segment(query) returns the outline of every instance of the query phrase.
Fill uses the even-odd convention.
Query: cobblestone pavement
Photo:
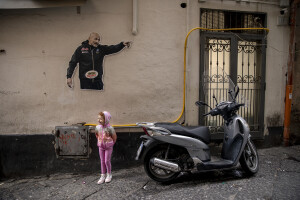
[[[300,199],[300,146],[292,146],[290,147],[277,147],[258,150],[260,160],[259,171],[254,177],[246,177],[242,170],[239,168],[232,170],[202,173],[182,174],[175,182],[168,184],[161,184],[152,180],[146,175],[142,166],[113,171],[113,178],[111,183],[99,185],[96,184],[99,178],[99,174],[53,174],[49,176],[44,176],[15,179],[11,179],[0,181],[0,199],[10,200],[17,199],[97,199],[105,200],[106,199],[207,199],[273,199]]]

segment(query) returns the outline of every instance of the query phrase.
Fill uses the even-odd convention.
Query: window
[[[201,9],[200,12],[201,12],[200,17],[200,26],[204,28],[215,29],[239,28],[266,28],[266,14],[262,13],[253,13],[245,12],[227,11],[221,10],[205,9]],[[234,31],[237,33],[247,33],[260,34],[264,34],[264,30],[243,30],[241,31]]]

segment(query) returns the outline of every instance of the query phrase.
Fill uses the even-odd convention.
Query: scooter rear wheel
[[[151,159],[153,158],[157,158],[169,160],[173,161],[179,158],[179,153],[173,148],[172,147],[167,150],[167,146],[158,146],[150,151],[145,157],[144,162],[144,168],[148,176],[154,180],[160,182],[168,182],[174,180],[179,174],[179,172],[174,172],[156,167],[151,163]],[[165,157],[165,156],[168,150],[168,154],[167,159]]]
[[[248,142],[247,142],[244,150],[241,156],[240,161],[241,166],[245,172],[249,175],[253,175],[258,172],[259,166],[259,159],[257,151],[255,146],[251,140],[252,139],[248,139]]]

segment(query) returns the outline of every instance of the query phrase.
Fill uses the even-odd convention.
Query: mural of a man
[[[120,51],[125,47],[130,47],[131,43],[129,42],[122,42],[116,45],[100,45],[100,34],[92,32],[89,37],[88,40],[84,41],[75,51],[69,63],[69,66],[67,70],[67,85],[72,88],[72,78],[73,74],[78,62],[79,64],[79,69],[80,89],[84,89],[103,90],[104,85],[102,80],[103,70],[103,61],[105,56],[111,54],[116,53]]]

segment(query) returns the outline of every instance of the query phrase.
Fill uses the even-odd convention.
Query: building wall
[[[19,133],[48,132],[58,125],[70,124],[80,122],[96,123],[98,111],[106,110],[110,111],[113,117],[112,124],[126,124],[141,121],[174,121],[180,113],[182,100],[182,48],[186,29],[185,24],[186,10],[180,7],[181,1],[140,1],[138,5],[139,15],[138,33],[135,37],[132,33],[132,0],[95,1],[89,0],[81,8],[81,13],[77,14],[77,7],[52,8],[17,10],[1,10],[1,18],[0,25],[3,31],[0,32],[0,48],[6,51],[0,58],[1,65],[0,86],[1,112],[0,121],[1,125],[0,133]],[[124,50],[118,54],[106,57],[104,63],[104,91],[85,91],[79,89],[78,69],[74,76],[75,86],[73,90],[66,86],[66,72],[71,56],[82,41],[86,40],[91,32],[100,32],[102,44],[116,44],[122,41],[133,41],[132,48]]]
[[[289,37],[289,26],[277,26],[277,18],[280,14],[280,5],[275,5],[277,1],[269,2],[265,1],[265,3],[253,3],[230,1],[204,1],[199,3],[198,1],[190,1],[189,21],[188,25],[189,29],[199,26],[199,12],[200,8],[205,8],[227,10],[231,10],[258,12],[262,12],[267,14],[267,26],[270,30],[267,36],[266,63],[266,79],[265,102],[265,130],[264,134],[269,134],[267,127],[270,126],[283,126],[284,105],[285,85],[285,75],[287,68],[288,49]],[[187,77],[188,83],[187,88],[188,92],[187,97],[187,122],[190,124],[196,124],[198,119],[198,110],[194,103],[199,98],[199,58],[195,59],[199,54],[199,32],[194,31],[193,35],[190,35],[188,51],[188,62]]]
[[[300,139],[300,100],[299,102],[300,96],[300,80],[299,82],[300,76],[300,57],[299,59],[300,51],[299,45],[300,43],[300,9],[298,6],[296,14],[296,19],[295,40],[296,44],[295,51],[295,64],[293,74],[293,91],[292,102],[291,123],[291,143],[296,143],[300,143],[299,137]]]
[[[196,0],[138,0],[138,35],[132,35],[132,0],[88,0],[80,9],[79,14],[76,7],[44,8],[34,9],[0,10],[1,19],[0,46],[5,52],[0,53],[0,99],[1,103],[0,112],[0,133],[49,133],[55,126],[72,124],[80,122],[96,123],[97,113],[103,110],[109,110],[113,116],[112,124],[117,125],[131,124],[142,121],[174,121],[180,115],[182,107],[183,85],[183,72],[184,40],[189,30],[199,26],[200,7],[206,8],[236,10],[256,12],[266,12],[270,31],[268,38],[266,77],[266,97],[265,118],[271,117],[277,114],[283,117],[284,109],[285,77],[288,53],[289,26],[277,26],[277,19],[280,9],[278,5],[229,1],[212,1],[200,2]],[[114,55],[106,57],[104,63],[104,91],[89,91],[80,89],[77,68],[74,78],[75,86],[73,90],[66,86],[66,71],[72,54],[80,43],[88,38],[90,32],[100,32],[102,44],[116,44],[122,41],[133,41],[132,47]],[[189,37],[187,53],[187,78],[185,124],[196,125],[198,121],[198,110],[194,103],[198,99],[199,83],[199,32],[195,32]],[[186,8],[181,8],[181,3],[188,3]],[[277,124],[282,125],[282,117]]]

